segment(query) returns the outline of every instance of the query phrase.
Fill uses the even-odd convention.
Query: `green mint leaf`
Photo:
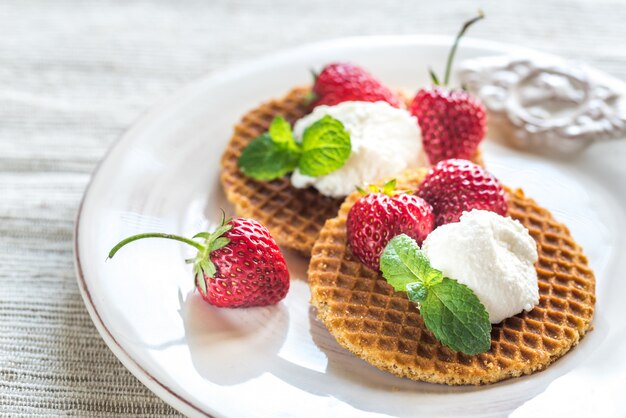
[[[279,178],[292,171],[297,167],[300,156],[297,149],[284,148],[276,144],[267,132],[260,136],[252,141],[243,151],[238,161],[238,166],[244,174],[257,180],[268,181]]]
[[[296,144],[289,123],[281,116],[276,116],[272,121],[269,128],[268,132],[273,142],[277,145],[282,149],[291,148]]]
[[[422,302],[426,297],[428,292],[426,287],[420,282],[414,282],[406,285],[406,289],[409,300],[416,302]]]
[[[471,355],[484,352],[490,349],[490,339],[491,325],[487,311],[478,298],[468,287],[452,279],[446,277],[440,282],[428,287],[425,299],[420,300],[420,312],[426,326],[440,342],[454,350]]]
[[[304,132],[302,140],[302,154],[298,165],[302,174],[316,177],[326,175],[342,167],[350,155],[351,151],[351,145],[349,133],[345,129],[341,122],[327,115],[309,126]]]
[[[385,279],[393,286],[396,291],[407,291],[407,285],[416,282],[420,282],[423,286],[428,287],[440,282],[443,278],[442,273],[438,270],[431,267],[428,259],[425,254],[421,251],[416,241],[403,233],[391,239],[383,251],[380,258],[380,268]]]
[[[409,299],[419,304],[421,314],[427,327],[439,341],[453,349],[468,354],[476,354],[489,350],[491,325],[487,311],[478,298],[468,287],[450,278],[444,278],[440,271],[431,267],[428,259],[414,240],[404,233],[390,240],[381,255],[380,266],[383,276],[397,291],[406,291]]]

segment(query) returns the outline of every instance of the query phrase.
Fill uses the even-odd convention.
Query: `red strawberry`
[[[417,195],[424,199],[432,206],[436,219],[437,226],[458,221],[463,212],[478,209],[492,211],[501,215],[506,215],[508,207],[503,188],[497,179],[481,167],[467,160],[451,159],[442,161],[431,169],[420,186]]]
[[[486,132],[486,114],[484,106],[467,92],[460,90],[450,90],[437,86],[432,86],[418,91],[410,107],[411,114],[417,117],[422,133],[423,146],[431,164],[435,164],[440,161],[451,158],[469,159],[474,155]]]
[[[368,102],[385,101],[395,107],[400,107],[400,102],[397,96],[388,88],[366,71],[360,67],[347,63],[334,63],[326,66],[316,77],[313,89],[314,99],[313,106],[326,105],[335,105],[342,102],[349,101],[363,101]]]
[[[444,81],[440,83],[434,72],[430,70],[431,77],[435,85],[418,91],[411,104],[409,110],[417,119],[421,129],[423,146],[431,164],[435,164],[444,159],[454,158],[469,159],[474,155],[486,132],[486,111],[482,104],[470,94],[462,90],[451,90],[447,88],[454,56],[460,39],[468,28],[474,23],[484,17],[481,11],[478,16],[465,23],[457,36],[448,56]]]
[[[348,214],[346,225],[348,242],[354,255],[371,270],[379,271],[379,258],[387,243],[394,237],[401,234],[406,234],[414,239],[420,244],[433,229],[434,225],[434,218],[431,206],[416,195],[393,191],[395,180],[386,184],[383,190],[364,195],[353,205]]]
[[[112,258],[121,247],[138,239],[155,237],[172,239],[187,243],[198,249],[197,257],[185,261],[194,264],[195,284],[204,300],[210,304],[220,307],[237,308],[241,307],[262,306],[276,304],[286,296],[290,283],[288,270],[284,259],[276,243],[266,228],[255,220],[244,218],[236,218],[220,225],[213,233],[202,232],[189,239],[175,235],[156,233],[148,233],[132,236],[122,241],[111,250],[108,258]],[[202,242],[196,240],[201,238]]]

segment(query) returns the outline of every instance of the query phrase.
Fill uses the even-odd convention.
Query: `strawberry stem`
[[[109,253],[108,258],[113,258],[116,253],[124,246],[129,243],[140,239],[149,238],[162,238],[174,240],[178,241],[183,242],[192,246],[202,252],[205,250],[205,246],[199,243],[187,238],[180,236],[171,234],[159,233],[143,233],[141,234],[133,235],[121,241],[114,247],[113,247]]]
[[[454,58],[459,42],[461,38],[472,24],[484,18],[485,16],[482,10],[478,10],[478,16],[465,22],[456,37],[453,45],[448,56],[445,73],[444,81],[443,86],[447,86],[449,81],[452,65]]]
[[[183,237],[178,235],[154,232],[150,233],[144,233],[131,236],[121,241],[111,249],[107,258],[113,258],[116,253],[124,246],[134,241],[146,238],[162,238],[169,239],[185,243],[197,249],[199,253],[193,258],[185,259],[185,264],[193,264],[194,280],[195,285],[203,295],[207,295],[207,286],[205,277],[214,277],[217,271],[217,268],[210,258],[211,252],[222,248],[229,244],[230,240],[223,236],[234,227],[229,220],[226,220],[224,211],[222,209],[222,219],[220,225],[212,232],[201,232],[194,235],[192,239]],[[193,240],[199,238],[204,240],[204,245]]]

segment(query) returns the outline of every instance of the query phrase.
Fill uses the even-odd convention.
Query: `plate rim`
[[[82,267],[80,254],[79,237],[84,204],[90,196],[94,179],[99,175],[103,163],[108,160],[115,150],[134,136],[134,132],[149,124],[154,119],[159,117],[170,108],[175,108],[202,85],[219,82],[224,77],[238,77],[254,71],[258,68],[287,58],[295,53],[313,52],[320,49],[380,45],[412,46],[419,45],[436,46],[440,45],[447,46],[453,41],[453,36],[425,34],[410,34],[408,35],[376,35],[341,37],[322,41],[306,43],[269,54],[265,54],[255,58],[219,68],[182,85],[171,94],[167,94],[141,113],[127,129],[112,142],[93,170],[84,191],[76,213],[73,231],[73,255],[76,278],[80,293],[88,313],[98,332],[108,347],[124,366],[129,371],[154,394],[174,408],[187,416],[218,416],[219,412],[210,407],[209,411],[197,405],[166,385],[141,366],[116,339],[113,334],[104,323],[93,301]],[[554,58],[559,56],[515,44],[470,37],[464,39],[463,43],[479,49],[490,50],[494,52],[545,56]]]

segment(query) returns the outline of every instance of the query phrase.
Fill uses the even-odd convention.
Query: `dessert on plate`
[[[281,98],[267,102],[248,112],[234,128],[234,133],[222,157],[221,181],[228,199],[234,204],[237,215],[254,218],[266,225],[279,244],[308,256],[325,221],[335,216],[343,199],[358,187],[412,168],[426,167],[446,158],[466,158],[480,163],[479,145],[486,133],[486,116],[484,107],[472,96],[464,91],[447,89],[456,44],[465,31],[478,17],[465,24],[451,51],[442,83],[435,79],[435,85],[421,90],[410,100],[393,91],[360,67],[347,63],[330,63],[316,76],[313,87],[296,87]],[[349,137],[349,144],[343,142],[339,153],[330,145],[345,132]],[[317,125],[323,119],[338,121],[337,130]],[[322,131],[314,139],[307,140],[307,131]],[[306,154],[312,149],[318,152],[313,157]],[[325,164],[332,159],[332,168]]]
[[[233,135],[222,158],[221,182],[227,197],[233,204],[238,215],[251,217],[259,220],[270,228],[280,244],[306,253],[311,246],[324,220],[333,216],[340,204],[340,200],[324,196],[310,189],[297,189],[291,185],[290,180],[287,176],[271,181],[259,181],[244,175],[239,168],[237,163],[243,149],[255,138],[267,131],[273,118],[281,114],[290,124],[307,114],[309,109],[306,98],[309,88],[294,88],[282,98],[265,103],[247,113],[235,127]]]
[[[422,197],[431,204],[436,221],[433,231],[424,239],[423,233],[399,235],[392,239],[386,232],[397,221],[390,215],[394,210],[404,218],[399,224],[430,225],[429,214],[406,221],[405,209],[396,208],[401,199],[392,194],[395,202],[387,204],[388,211],[372,211],[366,227],[356,233],[353,218],[361,219],[363,201],[380,191],[375,189],[365,196],[358,192],[351,194],[342,205],[336,217],[327,221],[313,249],[308,274],[312,303],[317,309],[318,316],[341,345],[370,364],[399,376],[416,380],[453,385],[492,383],[542,370],[575,346],[590,328],[595,305],[595,278],[580,247],[572,238],[566,226],[556,221],[549,212],[519,190],[504,188],[482,168],[463,160],[446,160],[431,169],[410,170],[398,177],[396,187]],[[467,293],[468,287],[481,303],[467,295],[459,295],[451,284]],[[407,278],[412,275],[423,276],[417,283],[407,283]],[[381,223],[375,213],[387,213],[388,220]],[[421,258],[421,264],[403,258]],[[401,259],[407,266],[397,265]],[[440,283],[442,288],[431,287]]]
[[[227,197],[234,205],[238,215],[257,219],[269,228],[279,244],[308,256],[319,231],[325,221],[335,215],[344,197],[360,184],[357,177],[366,175],[372,168],[368,181],[373,181],[387,169],[387,175],[395,172],[395,157],[385,160],[376,158],[372,160],[373,165],[362,163],[377,151],[370,146],[378,141],[376,132],[364,131],[363,125],[374,126],[366,120],[368,116],[381,117],[371,109],[382,110],[391,119],[386,122],[401,131],[405,138],[400,138],[399,147],[403,143],[413,149],[410,154],[396,151],[402,166],[409,168],[407,156],[415,157],[409,164],[416,167],[425,164],[420,152],[421,146],[419,127],[406,110],[398,109],[384,103],[350,101],[331,106],[322,105],[313,110],[309,102],[310,88],[299,87],[293,89],[280,99],[270,101],[247,113],[235,127],[234,133],[222,159],[221,181]],[[319,178],[304,175],[299,171],[270,180],[259,180],[245,175],[238,163],[244,149],[255,139],[267,131],[273,119],[280,115],[288,122],[295,125],[294,134],[302,133],[314,117],[322,117],[323,113],[335,115],[345,122],[353,122],[345,128],[355,131],[350,137],[353,147],[358,140],[355,162],[341,168],[345,171],[351,167],[353,182],[337,180],[337,174],[322,177],[320,186],[326,193],[312,186]],[[406,134],[413,136],[407,142]]]
[[[448,56],[444,77],[440,80],[431,69],[432,85],[422,88],[408,101],[359,67],[348,63],[329,64],[317,75],[312,88],[294,88],[284,98],[266,103],[244,115],[222,157],[221,182],[239,217],[222,223],[212,232],[201,232],[190,238],[160,233],[145,233],[126,238],[111,250],[109,258],[129,242],[145,238],[168,238],[196,247],[198,255],[185,261],[194,266],[195,285],[206,302],[219,307],[243,308],[278,304],[289,292],[289,271],[278,244],[311,256],[308,272],[311,301],[328,330],[343,347],[378,368],[415,380],[453,385],[492,383],[542,370],[576,346],[590,328],[595,306],[595,278],[580,247],[572,238],[567,228],[520,190],[509,189],[481,165],[479,147],[486,133],[486,110],[468,91],[448,87],[454,54],[465,31],[483,15],[464,23]]]

